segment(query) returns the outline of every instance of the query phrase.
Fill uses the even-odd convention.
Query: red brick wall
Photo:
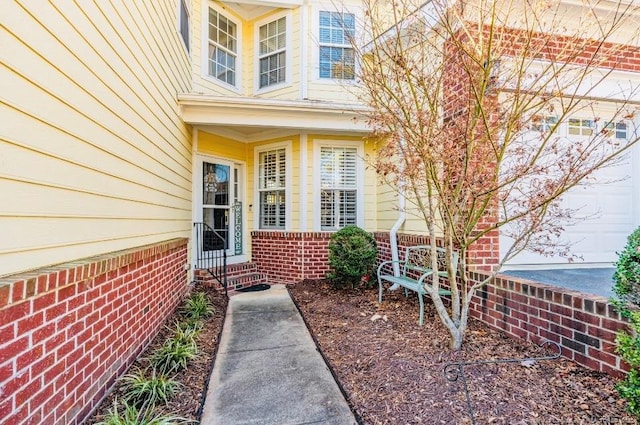
[[[591,369],[619,376],[629,369],[614,352],[616,332],[627,325],[605,298],[505,276],[496,279],[494,284],[487,286],[473,297],[470,316],[483,321],[491,327],[502,331],[511,336],[539,343],[543,340],[550,340],[558,343],[562,346],[563,356]],[[475,279],[482,278],[478,274]]]
[[[291,232],[255,231],[251,233],[252,239],[252,261],[257,264],[260,272],[266,274],[270,283],[291,283],[300,281],[304,279],[324,279],[329,270],[328,261],[328,245],[332,232]]]
[[[593,370],[601,371],[618,377],[629,369],[615,353],[615,336],[617,331],[624,328],[626,324],[605,298],[510,277],[503,276],[477,293],[472,300],[470,316],[482,321],[492,328],[503,332],[510,336],[539,343],[544,340],[550,340],[558,343],[562,346],[563,356]],[[406,246],[425,244],[429,242],[429,237],[398,234],[399,253],[402,259]],[[379,248],[379,261],[391,259],[389,239],[389,233],[380,232],[375,234]],[[482,278],[483,274],[472,274],[475,280]]]
[[[39,424],[79,424],[97,405],[114,383],[116,377],[125,371],[136,357],[151,340],[182,298],[187,288],[188,278],[184,266],[187,262],[187,239],[177,239],[163,243],[115,253],[33,272],[0,280],[0,419],[4,425],[28,423]]]

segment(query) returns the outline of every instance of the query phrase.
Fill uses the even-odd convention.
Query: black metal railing
[[[227,240],[222,235],[205,223],[197,222],[194,225],[194,235],[196,243],[196,260],[195,265],[196,269],[207,270],[211,276],[221,284],[227,295]]]

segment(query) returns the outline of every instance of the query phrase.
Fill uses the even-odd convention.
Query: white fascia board
[[[363,133],[371,132],[371,128],[367,123],[366,113],[368,109],[360,105],[303,101],[289,101],[266,99],[244,98],[223,98],[212,96],[190,95],[178,95],[182,119],[187,123],[194,125],[219,125],[261,127],[268,128],[293,128],[311,131],[345,131]]]
[[[272,1],[250,0],[243,0],[241,1],[237,1],[233,2],[225,1],[225,3],[232,3],[252,5],[279,8],[294,8],[302,5],[303,1],[301,0],[288,0]]]

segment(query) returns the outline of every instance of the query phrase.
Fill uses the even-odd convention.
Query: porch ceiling
[[[302,4],[302,0],[290,0],[270,1],[248,0],[235,2],[229,1],[222,1],[226,6],[245,19],[254,19],[259,16],[269,12],[275,8],[291,8],[299,6]]]
[[[289,101],[274,99],[260,99],[243,97],[233,98],[203,95],[183,94],[178,96],[182,119],[187,123],[241,140],[250,141],[278,132],[289,130],[330,133],[368,134],[371,130],[364,115],[366,108],[356,105],[311,101]]]

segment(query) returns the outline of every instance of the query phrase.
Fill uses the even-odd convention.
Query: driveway
[[[612,278],[615,270],[614,268],[566,268],[564,269],[517,270],[510,270],[502,271],[501,274],[522,278],[538,282],[579,291],[585,293],[594,294],[608,298],[614,295],[612,290],[613,284]]]

